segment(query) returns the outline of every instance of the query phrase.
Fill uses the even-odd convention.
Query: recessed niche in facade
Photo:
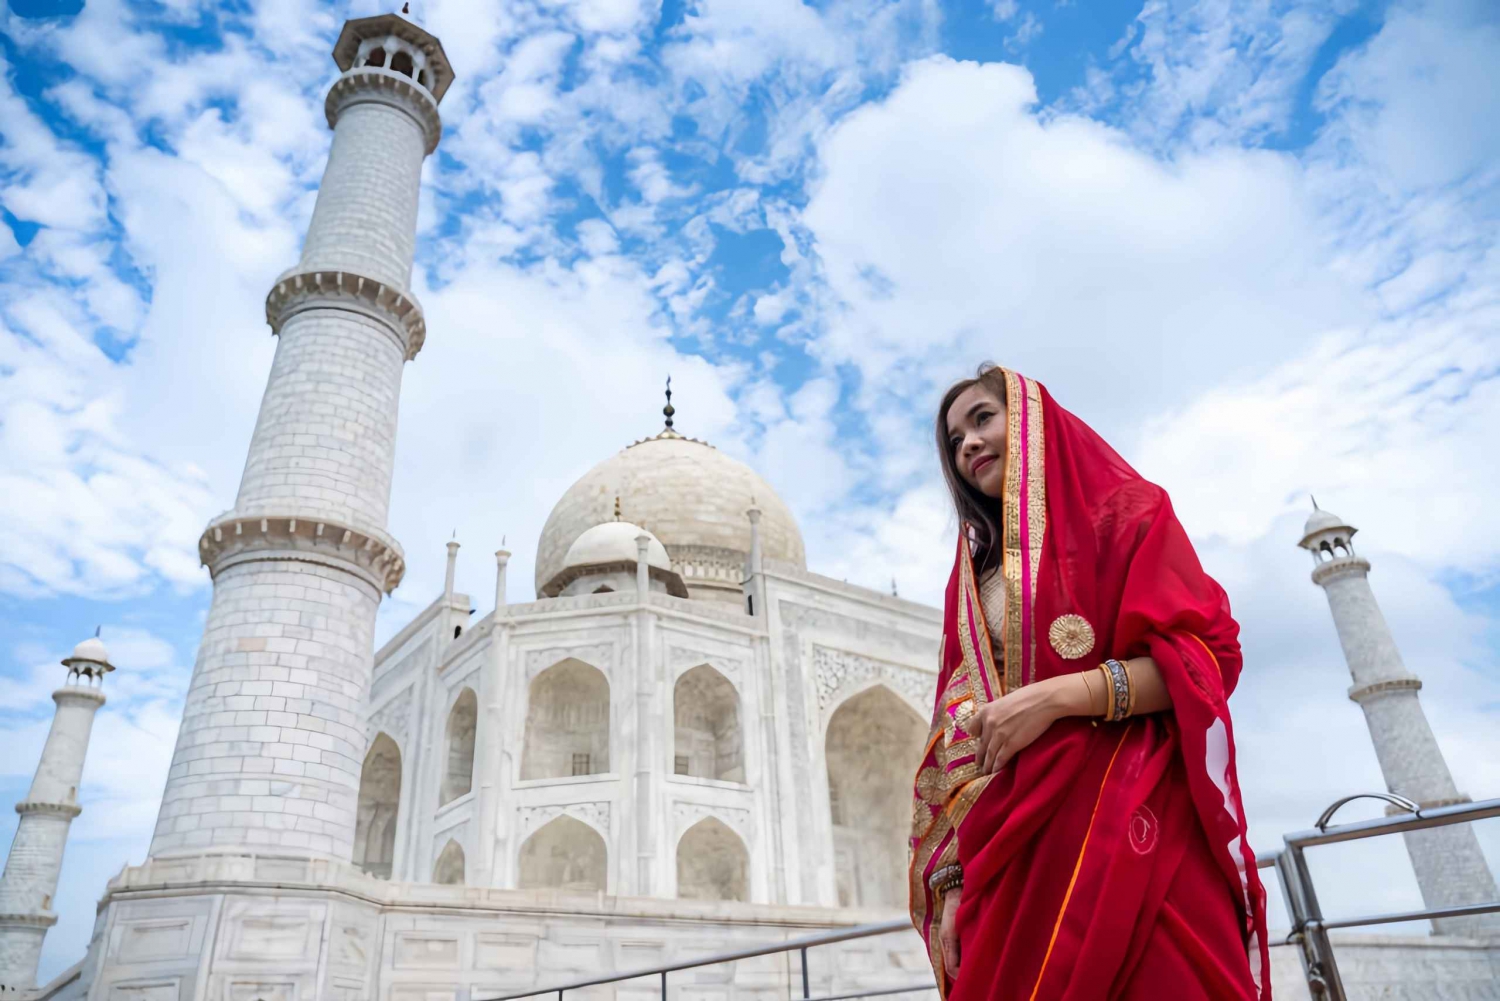
[[[609,771],[609,682],[598,668],[569,657],[536,676],[530,686],[521,769],[521,779],[542,779],[605,773]]]
[[[440,853],[434,865],[432,882],[437,884],[454,885],[463,885],[465,881],[465,855],[461,846],[455,840],[449,840]]]
[[[441,790],[439,805],[443,805],[471,792],[477,720],[477,698],[472,689],[464,688],[449,713],[446,730],[446,767]]]
[[[828,726],[825,743],[834,844],[836,882],[840,906],[903,907],[907,904],[906,876],[907,846],[911,821],[912,762],[918,760],[928,728],[903,699],[881,685],[850,698],[834,712]]]
[[[370,875],[385,879],[391,879],[401,786],[401,754],[394,741],[383,732],[377,735],[363,763],[359,792],[353,861]]]
[[[551,888],[575,891],[604,892],[606,888],[607,849],[604,840],[592,827],[571,817],[560,816],[547,823],[528,838],[520,850],[518,886],[522,889]]]
[[[738,835],[718,819],[710,817],[698,822],[685,833],[678,843],[677,858],[677,896],[686,899],[748,901],[748,852]]]
[[[675,720],[674,773],[737,782],[746,781],[738,694],[731,682],[706,663],[693,668],[679,678],[674,689],[674,716]]]

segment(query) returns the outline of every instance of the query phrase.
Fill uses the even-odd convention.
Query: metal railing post
[[[811,998],[808,962],[808,950],[805,946],[800,949],[801,967],[801,974],[803,993],[802,998],[805,999]]]
[[[666,1001],[667,997],[667,978],[668,974],[665,970],[661,972],[660,979],[660,991],[661,1001]]]
[[[1347,1001],[1327,931],[1323,926],[1321,911],[1301,847],[1288,842],[1283,851],[1277,858],[1276,867],[1292,923],[1292,939],[1297,943],[1310,993],[1316,1001]]]

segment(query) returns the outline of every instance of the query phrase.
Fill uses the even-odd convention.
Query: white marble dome
[[[1307,548],[1313,536],[1326,531],[1341,529],[1346,530],[1349,536],[1353,536],[1357,530],[1343,519],[1329,511],[1316,507],[1305,523],[1303,536],[1299,545]]]
[[[563,561],[565,569],[616,563],[635,563],[638,557],[637,539],[643,532],[648,536],[647,561],[649,565],[665,570],[671,570],[671,562],[665,548],[655,536],[633,523],[622,521],[610,521],[590,527],[570,545]]]
[[[109,665],[109,659],[106,647],[97,637],[90,637],[76,645],[69,660],[84,661]]]
[[[594,467],[566,491],[553,509],[541,533],[535,565],[537,593],[566,566],[569,549],[586,531],[613,521],[618,497],[621,517],[649,531],[661,544],[692,597],[741,602],[741,582],[750,547],[750,522],[745,512],[753,506],[761,510],[761,537],[763,557],[805,567],[804,543],[794,518],[774,490],[753,470],[709,445],[669,430],[630,446]]]

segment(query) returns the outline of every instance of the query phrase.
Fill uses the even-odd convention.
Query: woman
[[[1162,489],[1144,480],[1080,420],[1058,406],[1040,384],[1007,370],[987,366],[946,393],[937,418],[938,447],[962,528],[947,597],[935,719],[915,785],[911,898],[913,922],[926,941],[942,994],[951,1001],[1074,999],[1270,999],[1263,892],[1246,839],[1227,701],[1242,668],[1235,624],[1224,591],[1203,570]]]

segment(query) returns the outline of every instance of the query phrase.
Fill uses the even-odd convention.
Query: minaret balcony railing
[[[346,71],[332,86],[325,101],[325,115],[330,128],[335,128],[339,116],[347,107],[362,103],[381,103],[411,115],[423,130],[426,155],[434,152],[441,137],[442,125],[437,103],[427,89],[405,75],[386,68],[363,66]]]
[[[39,911],[41,912],[11,913],[0,912],[0,926],[9,925],[25,926],[43,930],[49,929],[56,924],[58,917],[54,912],[48,911]]]
[[[65,818],[72,820],[81,814],[81,806],[73,803],[53,803],[27,800],[16,803],[15,808],[16,813],[22,815],[32,814],[49,815]]]
[[[1311,575],[1313,583],[1320,586],[1330,580],[1340,577],[1355,574],[1362,576],[1367,575],[1371,567],[1370,563],[1362,557],[1351,555],[1333,558],[1333,560],[1321,563],[1314,568]]]
[[[414,358],[425,342],[425,318],[420,304],[410,293],[372,278],[347,271],[300,271],[294,268],[280,277],[266,299],[266,318],[274,333],[279,334],[284,324],[294,315],[313,309],[338,309],[360,313],[380,322],[397,341],[407,362]]]
[[[405,573],[404,554],[394,538],[377,529],[348,526],[320,516],[316,519],[287,515],[229,513],[212,521],[199,540],[200,559],[213,575],[245,561],[286,560],[321,563],[353,573],[387,595],[397,587]]]
[[[1404,677],[1388,678],[1351,686],[1348,691],[1348,697],[1353,701],[1361,704],[1369,699],[1398,692],[1418,692],[1422,687],[1421,679],[1415,676],[1409,675]]]

